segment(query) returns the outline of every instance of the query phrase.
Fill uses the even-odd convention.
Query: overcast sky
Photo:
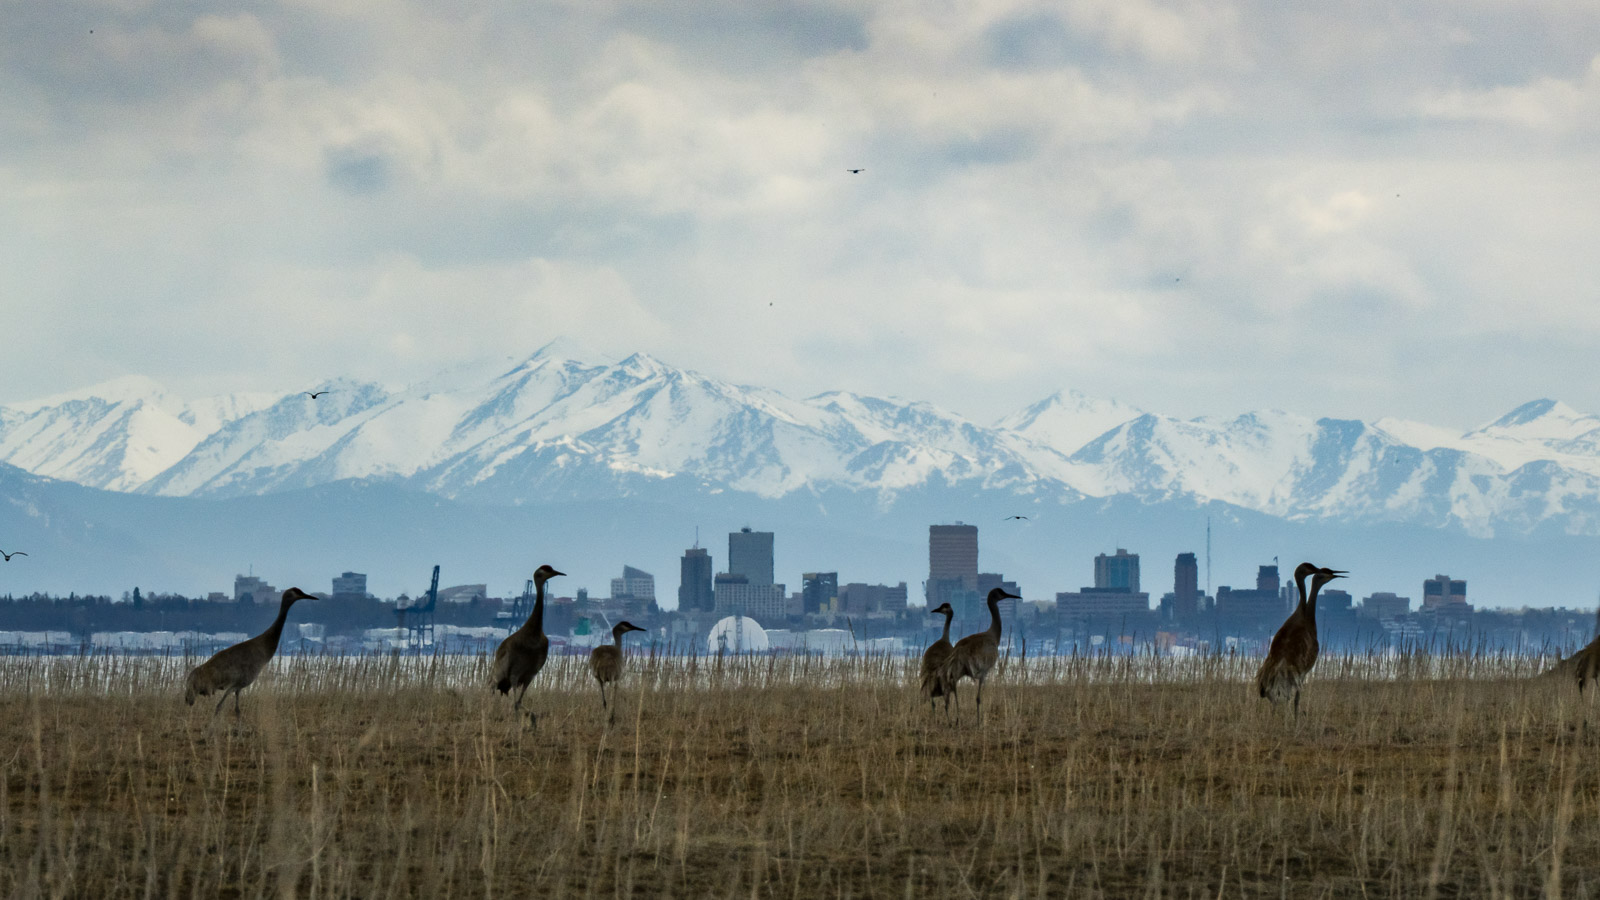
[[[1064,387],[1182,416],[1274,407],[1311,415],[1400,416],[1469,427],[1542,395],[1600,412],[1595,349],[1600,346],[1600,5],[1587,0],[1358,2],[932,2],[838,3],[266,2],[0,1],[0,402],[25,399],[137,372],[187,394],[296,389],[337,374],[404,382],[459,358],[527,353],[560,334],[612,355],[644,350],[676,365],[801,396],[835,388],[929,400],[985,422]]]

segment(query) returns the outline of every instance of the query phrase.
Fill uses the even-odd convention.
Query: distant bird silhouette
[[[1301,685],[1317,661],[1319,646],[1315,617],[1316,597],[1323,585],[1347,574],[1343,571],[1320,567],[1304,561],[1295,570],[1294,577],[1300,599],[1296,608],[1274,636],[1267,655],[1258,671],[1256,680],[1259,696],[1268,699],[1275,706],[1292,696],[1296,720]],[[1305,580],[1311,577],[1311,589],[1308,597]]]
[[[1026,520],[1030,517],[1019,515],[1014,515],[1006,517],[1003,521],[1016,520]]]
[[[314,400],[324,394],[331,392],[331,389],[314,392],[308,391],[304,392]]]
[[[231,692],[235,701],[235,715],[239,716],[239,691],[253,683],[276,652],[290,607],[299,600],[313,598],[297,587],[292,587],[282,593],[279,612],[271,625],[261,634],[221,650],[189,673],[186,680],[185,703],[192,706],[197,696],[204,696],[220,691],[221,696],[213,714],[214,720]]]
[[[950,630],[954,612],[950,604],[946,602],[929,611],[929,615],[942,614],[945,618],[941,637],[925,650],[921,663],[920,686],[921,694],[930,700],[930,712],[936,711],[935,698],[944,696],[947,716],[951,700],[955,693],[955,682],[947,682],[944,677],[944,668],[953,649],[950,639]]]
[[[977,721],[981,727],[981,691],[987,675],[998,660],[1001,623],[998,605],[1002,599],[1020,599],[1020,595],[1014,595],[997,586],[989,592],[986,600],[991,616],[991,623],[986,631],[966,636],[956,643],[946,662],[943,676],[953,690],[961,678],[970,678],[977,683],[976,705]],[[959,716],[959,702],[956,712]]]
[[[519,689],[513,709],[518,711],[528,686],[545,664],[548,654],[549,642],[542,625],[545,605],[545,583],[550,578],[565,574],[546,564],[540,566],[533,575],[536,591],[535,605],[527,621],[500,644],[496,651],[492,669],[493,685],[504,695],[514,687]],[[537,727],[537,715],[530,712],[530,725]]]
[[[10,553],[5,553],[4,551],[0,551],[0,556],[4,556],[4,561],[8,562],[15,556],[27,556],[28,554],[22,551],[14,551]]]
[[[846,171],[852,174],[859,174],[865,170],[862,168],[851,168]]]
[[[615,710],[609,710],[605,689],[607,684],[615,683],[620,677],[624,662],[621,642],[623,634],[633,631],[647,631],[624,620],[612,627],[613,643],[609,645],[603,644],[595,647],[591,652],[589,662],[590,670],[598,682],[602,698],[603,710],[610,711],[610,721],[615,722]]]

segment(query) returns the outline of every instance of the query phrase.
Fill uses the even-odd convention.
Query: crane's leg
[[[527,683],[524,683],[518,693],[514,706],[514,711],[520,711],[522,701],[528,687],[531,682]]]
[[[977,684],[976,703],[976,715],[977,727],[981,728],[982,724],[981,703],[981,693],[983,684],[983,680],[979,679]]]
[[[1293,702],[1294,718],[1295,722],[1298,723],[1299,712],[1300,692],[1298,685],[1296,685],[1294,692]]]
[[[605,683],[602,681],[598,682],[602,700],[603,711],[610,709],[607,702],[605,687]]]
[[[235,711],[236,721],[241,715],[239,694],[240,696],[240,690],[236,688],[233,693],[235,704]]]
[[[215,707],[212,719],[214,720],[227,700],[228,692],[224,691],[219,699],[217,706]]]

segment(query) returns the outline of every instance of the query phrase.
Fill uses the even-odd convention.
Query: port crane
[[[440,571],[440,566],[436,564],[433,568],[431,584],[425,596],[416,598],[408,606],[397,606],[395,611],[398,621],[398,627],[405,649],[420,650],[432,644],[434,639],[434,616],[437,602]]]

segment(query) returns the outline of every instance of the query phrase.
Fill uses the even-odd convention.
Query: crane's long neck
[[[613,632],[614,645],[620,650],[622,645],[621,644],[623,633],[620,629],[614,627]]]
[[[950,638],[950,632],[953,615],[953,610],[944,612],[944,621],[941,640],[948,643]]]
[[[545,605],[545,583],[541,580],[535,580],[535,591],[536,595],[533,609],[524,628],[534,633],[543,634],[543,621]]]
[[[988,604],[991,615],[991,623],[987,632],[998,641],[1001,634],[1001,620],[999,610],[999,598],[990,600]]]
[[[1322,586],[1321,582],[1314,579],[1309,596],[1303,600],[1303,608],[1305,609],[1307,618],[1314,624],[1316,612],[1316,602],[1317,596]]]
[[[265,632],[261,635],[274,653],[280,642],[282,632],[285,625],[290,606],[294,601],[286,599],[281,602],[278,614],[273,622]]]

